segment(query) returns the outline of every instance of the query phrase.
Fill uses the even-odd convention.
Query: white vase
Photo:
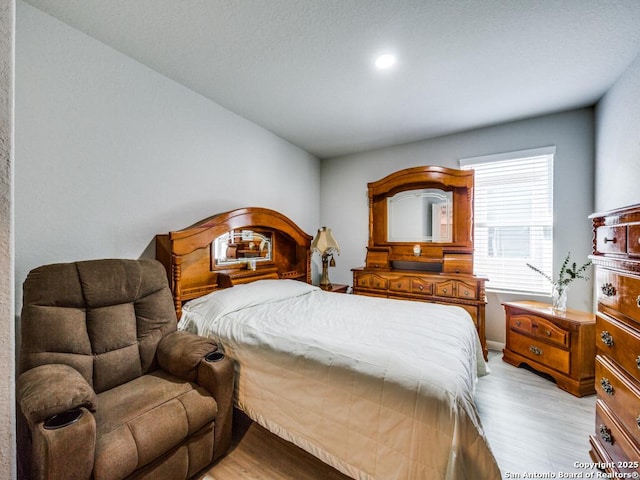
[[[563,288],[554,287],[552,297],[552,305],[553,309],[562,312],[566,311],[567,307],[567,297],[568,287],[566,286]]]

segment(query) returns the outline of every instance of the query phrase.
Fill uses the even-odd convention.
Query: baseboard
[[[500,352],[504,349],[505,345],[505,343],[488,340],[487,339],[486,343],[488,350],[490,350]]]

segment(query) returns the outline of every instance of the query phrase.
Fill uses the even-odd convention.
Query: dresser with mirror
[[[474,179],[472,170],[458,170],[435,166],[420,166],[397,171],[377,181],[368,183],[369,235],[365,266],[353,269],[353,294],[457,305],[468,311],[476,326],[485,358],[487,354],[485,334],[486,279],[473,275],[473,189]]]

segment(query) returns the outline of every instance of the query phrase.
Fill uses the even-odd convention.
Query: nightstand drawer
[[[539,338],[563,347],[569,347],[569,332],[566,331],[560,328],[551,322],[541,318],[536,318],[535,321],[534,335]]]
[[[527,315],[513,315],[507,319],[509,328],[517,331],[522,332],[529,334],[533,334],[534,317]]]
[[[516,331],[531,335],[537,338],[542,339],[562,347],[569,347],[569,332],[558,327],[549,321],[539,317],[528,315],[515,315],[508,318],[509,327]]]
[[[569,351],[558,348],[532,338],[527,336],[512,332],[510,336],[510,347],[512,351],[530,359],[545,365],[558,371],[566,374],[570,373],[570,355]]]

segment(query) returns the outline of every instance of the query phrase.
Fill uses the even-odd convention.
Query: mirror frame
[[[389,261],[442,262],[445,251],[472,254],[473,250],[473,198],[474,170],[459,170],[436,166],[420,166],[397,171],[377,181],[368,183],[369,219],[369,250],[381,249],[389,252]],[[387,234],[388,220],[387,199],[400,191],[431,188],[452,192],[452,203],[453,217],[451,242],[389,242]],[[420,255],[413,254],[415,245],[420,245]]]

